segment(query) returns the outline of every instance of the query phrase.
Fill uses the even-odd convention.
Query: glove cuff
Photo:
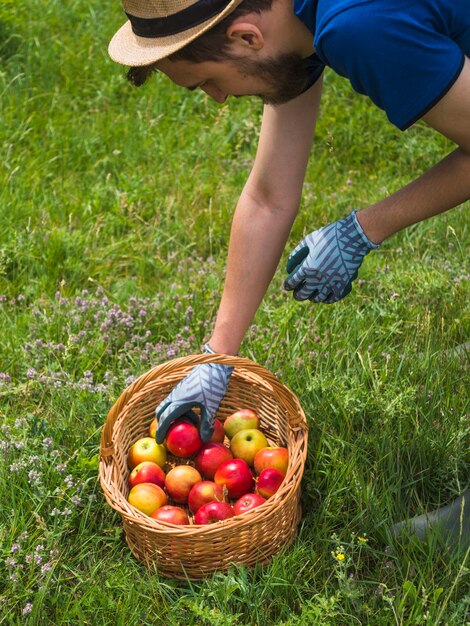
[[[210,364],[211,367],[221,368],[222,370],[226,372],[226,373],[229,378],[232,372],[233,372],[234,368],[235,367],[231,366],[220,364]],[[212,350],[212,349],[209,344],[210,343],[206,343],[203,347],[204,353],[213,355],[217,354],[219,354]]]
[[[365,233],[357,218],[357,210],[352,210],[351,216],[357,231],[366,246],[370,249],[376,249],[380,248],[380,243],[378,244],[371,242]]]
[[[214,351],[211,347],[208,342],[203,346],[203,349],[204,353],[213,355],[218,354],[218,353]],[[235,356],[239,356],[238,352]]]

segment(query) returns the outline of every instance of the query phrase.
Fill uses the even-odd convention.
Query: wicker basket
[[[250,566],[267,560],[294,540],[301,515],[300,506],[300,486],[307,450],[307,426],[305,416],[295,395],[275,378],[267,369],[245,358],[203,354],[176,359],[155,368],[140,377],[124,391],[108,414],[101,437],[99,477],[108,504],[121,515],[128,545],[136,558],[166,577],[197,579],[229,568],[233,562]],[[146,436],[157,405],[194,366],[207,362],[214,362],[235,366],[228,389],[216,416],[222,421],[239,408],[251,408],[260,416],[260,426],[271,445],[286,446],[289,451],[289,464],[286,477],[277,493],[264,504],[251,511],[216,524],[180,526],[155,521],[128,504],[128,477],[127,454],[130,447],[138,438]]]

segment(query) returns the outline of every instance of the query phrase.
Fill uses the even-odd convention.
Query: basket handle
[[[128,387],[124,391],[109,412],[101,434],[100,455],[103,460],[109,459],[114,454],[113,433],[114,425],[123,408],[130,400],[136,394],[147,384],[181,367],[193,367],[205,363],[217,363],[247,370],[258,376],[268,383],[275,393],[282,396],[286,400],[285,386],[265,367],[247,358],[218,354],[204,354],[199,354],[180,357],[164,363],[153,368],[138,378]],[[297,400],[295,396],[286,399],[291,406],[288,415],[289,424],[293,430],[308,430],[304,414]]]

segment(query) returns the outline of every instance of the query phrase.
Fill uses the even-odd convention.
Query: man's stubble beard
[[[243,60],[239,62],[238,69],[245,74],[261,79],[266,83],[267,88],[266,92],[255,95],[260,98],[264,104],[275,105],[283,104],[301,95],[305,90],[308,84],[308,72],[305,67],[304,60],[300,55],[292,53],[285,53],[276,58],[272,58],[260,61]]]

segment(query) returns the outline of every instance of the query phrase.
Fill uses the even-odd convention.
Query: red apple
[[[202,446],[202,441],[200,437],[198,428],[191,422],[185,420],[181,420],[170,426],[167,434],[165,443],[168,450],[175,456],[186,458],[192,456],[198,452]]]
[[[189,494],[193,486],[202,480],[200,473],[193,467],[189,465],[180,465],[171,469],[166,476],[165,487],[169,495],[173,501],[179,504],[183,504],[187,503]]]
[[[252,472],[246,462],[241,459],[234,459],[223,462],[215,471],[214,481],[223,487],[225,486],[227,490],[229,498],[236,499],[249,492],[253,491],[254,485],[254,477]]]
[[[194,513],[204,504],[214,501],[224,501],[223,488],[219,485],[212,481],[202,481],[195,484],[190,491],[188,498],[188,505],[191,512]]]
[[[130,491],[128,498],[129,503],[136,508],[147,515],[151,515],[155,510],[167,503],[167,496],[163,490],[159,486],[152,483],[140,483],[133,487]]]
[[[155,417],[150,424],[149,429],[149,436],[155,439],[157,429],[158,425],[158,419]]]
[[[159,521],[160,521],[177,525],[189,525],[190,521],[188,515],[184,509],[180,507],[169,505],[164,505],[153,512],[150,517]]]
[[[194,517],[195,524],[210,524],[230,518],[234,516],[234,511],[232,506],[225,502],[221,502],[213,501],[205,504],[199,508]]]
[[[195,460],[195,465],[198,470],[205,477],[209,479],[213,479],[216,471],[220,464],[233,458],[231,451],[226,446],[221,443],[214,443],[210,442],[205,444],[198,453]]]
[[[155,463],[148,461],[139,464],[133,469],[128,478],[128,483],[131,488],[140,483],[154,483],[163,489],[165,482],[165,473],[161,467]]]
[[[268,442],[264,434],[259,429],[245,429],[236,433],[231,440],[230,445],[230,449],[234,457],[243,459],[252,467],[256,453],[263,448],[268,446]]]
[[[148,437],[144,437],[134,443],[129,450],[128,455],[128,464],[130,469],[134,469],[137,465],[146,461],[151,461],[163,468],[166,462],[167,454],[165,446],[162,444],[157,444],[154,438]]]
[[[225,436],[224,427],[221,421],[217,419],[215,419],[214,424],[214,430],[212,435],[209,441],[211,442],[218,443],[223,443]]]
[[[237,500],[233,506],[235,514],[236,515],[246,512],[255,508],[266,502],[266,499],[260,495],[256,493],[248,493],[243,496]]]
[[[263,470],[262,471],[257,479],[256,488],[256,493],[267,499],[275,494],[284,480],[285,475],[277,469],[273,468],[268,468]]]
[[[289,457],[288,449],[284,447],[272,447],[268,446],[268,447],[263,448],[256,453],[254,460],[254,467],[256,474],[260,474],[263,469],[274,468],[284,473],[287,473]]]
[[[241,409],[227,417],[224,423],[224,432],[230,440],[238,431],[245,429],[259,428],[259,419],[255,412],[249,409]]]

